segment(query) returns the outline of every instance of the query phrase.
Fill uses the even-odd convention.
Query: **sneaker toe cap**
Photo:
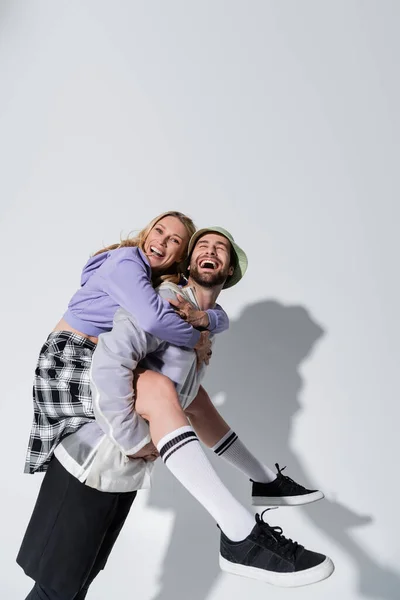
[[[312,568],[324,562],[326,558],[326,556],[322,554],[308,550],[304,550],[301,554],[297,559],[295,568],[296,572]]]

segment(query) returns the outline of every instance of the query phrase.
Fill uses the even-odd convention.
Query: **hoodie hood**
[[[90,258],[84,267],[82,272],[81,279],[81,286],[84,286],[90,278],[105,261],[109,256],[110,252],[103,252],[99,254]]]

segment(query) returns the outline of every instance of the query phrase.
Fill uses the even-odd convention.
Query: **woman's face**
[[[150,263],[153,272],[162,271],[167,269],[173,264],[182,260],[187,250],[189,239],[189,235],[185,226],[177,217],[168,216],[159,220],[150,231],[144,243],[144,251]]]

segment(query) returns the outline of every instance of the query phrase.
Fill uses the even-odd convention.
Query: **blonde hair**
[[[185,263],[186,261],[186,253],[189,241],[192,236],[195,232],[196,228],[191,218],[178,211],[167,211],[157,216],[144,228],[134,237],[128,237],[115,244],[105,247],[93,254],[93,256],[124,247],[139,247],[143,252],[146,239],[153,227],[162,219],[166,217],[175,217],[184,225],[188,233],[188,237],[181,261],[173,263],[164,274],[154,276],[152,282],[155,288],[164,281],[169,281],[178,284],[185,275],[186,269]]]

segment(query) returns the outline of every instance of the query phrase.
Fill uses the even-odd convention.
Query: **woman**
[[[75,293],[68,305],[68,309],[49,336],[41,350],[37,365],[33,391],[34,416],[25,465],[25,472],[32,473],[46,470],[55,448],[64,436],[75,431],[83,424],[94,418],[89,383],[89,372],[92,354],[95,348],[99,334],[111,330],[114,315],[118,307],[123,307],[135,316],[140,326],[146,331],[172,344],[198,349],[200,359],[204,359],[209,347],[200,336],[200,332],[189,323],[182,320],[168,304],[161,299],[154,289],[163,279],[178,283],[182,277],[183,262],[186,255],[189,240],[196,229],[191,219],[179,212],[169,211],[156,217],[136,236],[100,250],[88,261],[83,270],[80,289]],[[218,334],[229,327],[229,319],[221,308],[208,311],[199,311],[195,317],[196,325]]]

